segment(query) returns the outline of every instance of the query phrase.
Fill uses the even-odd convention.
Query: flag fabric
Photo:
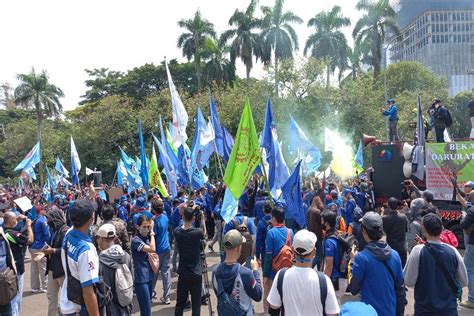
[[[210,119],[215,135],[215,137],[216,149],[219,156],[224,157],[224,132],[221,126],[219,119],[218,113],[214,102],[211,96],[210,98],[210,115],[211,115]]]
[[[290,153],[297,156],[299,152],[306,153],[315,146],[309,141],[305,134],[299,126],[292,116],[290,116]]]
[[[306,168],[305,172],[303,174],[308,175],[317,171],[321,164],[321,162],[322,156],[320,151],[319,148],[313,145],[308,151],[308,152],[304,159],[304,164]]]
[[[420,180],[424,180],[425,163],[424,159],[425,159],[423,151],[424,151],[425,139],[425,134],[423,118],[421,106],[421,98],[422,97],[418,96],[417,109],[417,123],[415,131],[413,144],[414,146],[411,159],[412,163],[412,174]]]
[[[15,171],[30,169],[34,168],[41,160],[40,147],[40,142],[38,142],[27,154],[24,159],[20,162],[14,170]]]
[[[147,167],[148,163],[145,151],[144,141],[143,137],[142,124],[140,117],[138,120],[139,137],[140,149],[140,158],[141,163],[140,170],[140,176],[142,180],[143,185],[147,193],[148,191],[148,169]]]
[[[168,155],[166,150],[158,139],[152,134],[153,139],[155,142],[158,148],[164,167],[166,177],[167,177],[169,188],[171,192],[172,197],[176,197],[177,195],[177,174],[175,168],[172,163]]]
[[[191,171],[193,175],[196,170],[199,172],[203,170],[204,166],[208,163],[210,157],[215,150],[215,143],[214,145],[215,136],[213,128],[211,122],[207,123],[203,116],[201,111],[198,106],[195,123],[195,133],[193,141],[193,148],[191,156]]]
[[[339,137],[335,136],[334,132],[327,128],[325,128],[325,151],[329,151],[334,152],[335,149],[333,140],[338,138]]]
[[[271,152],[273,145],[273,135],[272,131],[274,130],[275,126],[273,120],[272,106],[270,98],[268,96],[267,100],[265,118],[263,130],[261,135],[260,146],[261,147],[266,149],[267,153],[267,155]]]
[[[355,158],[356,169],[357,169],[359,173],[364,170],[363,150],[363,148],[362,139],[360,141],[357,152]]]
[[[278,141],[276,133],[275,132],[272,138],[273,146],[272,154],[274,155],[273,162],[273,167],[269,167],[269,175],[272,174],[272,178],[273,184],[270,186],[272,193],[276,194],[276,190],[281,189],[281,188],[290,176],[288,168],[283,156],[280,143]]]
[[[167,62],[165,61],[167,76],[169,85],[169,89],[171,94],[172,107],[173,125],[173,134],[172,132],[174,146],[179,148],[182,143],[186,142],[187,138],[186,129],[188,122],[189,117],[183,104],[176,88],[173,82],[168,66]]]
[[[258,164],[261,162],[261,156],[259,142],[256,131],[251,110],[249,99],[247,98],[243,112],[240,121],[234,146],[225,171],[224,181],[231,192],[236,199],[240,198],[249,180]]]
[[[172,138],[172,137],[168,128],[165,128],[165,133],[167,142],[170,148],[171,148],[175,155],[177,155],[177,151],[178,152],[173,143]]]
[[[79,183],[79,180],[78,176],[81,168],[81,164],[76,147],[72,137],[71,135],[71,161],[72,169],[71,167],[72,177],[72,184],[75,185]]]
[[[57,157],[55,166],[55,170],[59,172],[63,177],[69,177],[69,172],[64,166],[61,161],[59,157]]]
[[[163,198],[168,197],[168,193],[161,177],[160,171],[159,171],[157,162],[157,158],[154,145],[152,145],[152,154],[150,163],[149,182],[149,187],[152,188],[157,189],[160,193]]]
[[[85,171],[87,176],[88,176],[94,173],[95,172],[91,169],[87,167],[86,167]]]
[[[236,215],[238,211],[238,198],[235,198],[229,188],[226,188],[223,200],[220,214],[224,221],[224,222],[229,223]]]
[[[181,163],[178,169],[178,175],[179,183],[184,186],[190,186],[190,183],[193,189],[199,189],[204,186],[208,179],[207,175],[204,172],[204,170],[195,168],[193,170],[192,163],[192,152],[185,142],[178,150],[178,158]]]
[[[25,174],[23,175],[32,179],[32,180],[36,180],[37,179],[36,174],[33,168],[34,167],[29,167],[31,168],[23,169],[22,174],[22,175]]]
[[[139,188],[143,187],[141,178],[139,174],[139,170],[136,165],[136,162],[125,153],[121,147],[119,147],[121,154],[121,159],[123,163],[126,170],[127,179],[129,190],[139,189]]]
[[[49,169],[45,164],[45,168],[47,173],[47,183],[50,191],[52,192],[56,191],[56,183],[53,179],[50,173]]]
[[[127,176],[127,172],[126,170],[123,162],[121,158],[117,163],[117,168],[116,172],[117,176],[117,183],[119,186],[123,186],[124,184],[124,178],[128,177]]]
[[[287,217],[294,219],[298,225],[302,228],[306,226],[306,214],[303,207],[300,178],[301,164],[301,159],[294,169],[291,175],[288,180],[282,188],[282,194],[284,199],[286,203],[286,207]]]
[[[234,140],[232,136],[228,130],[222,125],[221,124],[221,128],[224,136],[223,139],[224,140],[223,145],[223,151],[224,149],[223,156],[222,156],[225,161],[228,161],[230,157],[234,144]]]

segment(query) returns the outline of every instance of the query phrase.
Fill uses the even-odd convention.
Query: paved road
[[[30,269],[29,258],[26,264],[25,280],[24,299],[21,308],[21,316],[42,316],[47,314],[47,306],[48,306],[46,294],[32,294],[30,291],[30,278],[29,273]],[[152,309],[153,315],[158,315],[163,316],[174,315],[174,305],[176,301],[177,274],[173,274],[172,278],[171,305],[163,305],[157,302],[153,302]],[[413,315],[413,291],[409,289],[408,296],[408,304],[406,310],[406,315]],[[207,261],[210,268],[218,264],[219,260],[218,255],[207,253]],[[460,307],[458,307],[459,315],[474,315],[474,311]],[[262,303],[256,303],[255,306],[256,315],[263,315],[263,308]],[[211,300],[214,312],[217,316],[215,305],[216,307],[216,298],[212,290],[211,292]],[[202,306],[201,310],[201,314],[205,316],[209,316],[209,311],[208,306]],[[138,302],[134,299],[134,315],[139,315]],[[158,294],[162,293],[161,281],[158,281],[156,290]],[[342,301],[357,300],[357,297],[347,296]],[[467,290],[464,288],[464,299],[467,299]],[[190,310],[186,310],[185,315],[191,315]]]

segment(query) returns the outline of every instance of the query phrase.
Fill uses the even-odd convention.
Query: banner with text
[[[458,183],[464,183],[468,181],[474,181],[474,142],[469,141],[464,142],[446,143],[426,143],[426,181],[427,189],[433,192],[435,200],[452,200],[454,192],[452,181],[456,178]]]

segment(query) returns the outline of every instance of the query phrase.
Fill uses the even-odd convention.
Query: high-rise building
[[[391,2],[398,14],[397,19],[401,33],[399,37],[393,36],[387,41],[386,64],[401,61],[418,61],[439,75],[447,78],[449,86],[449,95],[455,95],[460,92],[474,88],[474,0],[396,0]]]

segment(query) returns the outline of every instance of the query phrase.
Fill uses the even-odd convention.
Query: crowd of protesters
[[[175,306],[175,315],[181,315],[190,307],[193,315],[200,315],[201,306],[209,303],[209,287],[218,297],[217,310],[220,315],[253,315],[256,304],[262,304],[266,314],[279,315],[283,309],[289,315],[403,315],[407,301],[407,287],[414,287],[414,309],[416,315],[456,315],[463,287],[468,286],[468,300],[459,304],[468,308],[474,307],[474,183],[456,184],[458,199],[464,207],[461,225],[464,230],[466,251],[463,258],[456,248],[458,239],[444,227],[430,191],[421,191],[410,181],[405,181],[400,196],[391,198],[382,206],[377,206],[372,182],[357,178],[346,184],[304,179],[302,190],[307,226],[301,227],[289,216],[284,204],[258,185],[258,179],[254,179],[240,199],[237,215],[226,224],[221,213],[225,187],[222,183],[216,183],[196,191],[180,190],[176,198],[162,197],[157,193],[132,191],[110,201],[91,185],[80,190],[58,189],[49,203],[36,191],[17,192],[17,188],[0,188],[0,211],[2,226],[0,248],[0,272],[11,268],[16,275],[17,290],[10,301],[0,306],[0,315],[19,315],[23,292],[25,263],[28,248],[31,260],[31,293],[47,293],[49,315],[131,315],[134,295],[141,315],[151,315],[153,302]],[[210,282],[206,285],[206,252],[218,253],[221,263],[213,267]],[[13,201],[22,196],[30,197],[33,207],[23,210]],[[178,273],[175,303],[171,298],[171,273]],[[346,295],[360,296],[360,302],[343,302]],[[162,293],[157,293],[156,286],[161,276]]]

